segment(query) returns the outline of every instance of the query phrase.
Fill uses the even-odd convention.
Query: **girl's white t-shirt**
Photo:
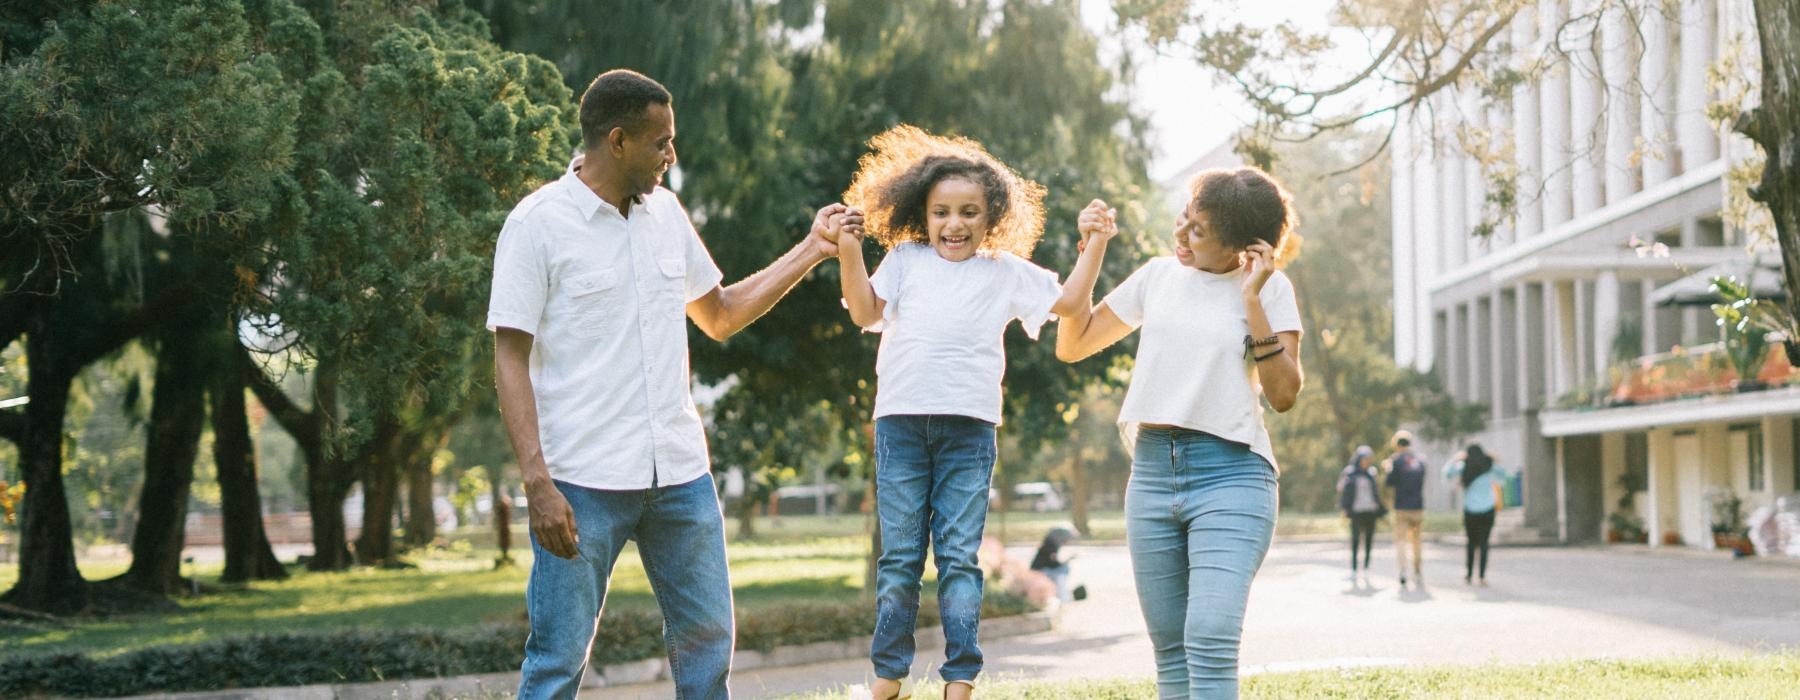
[[[882,319],[865,330],[882,333],[876,366],[878,381],[874,415],[961,415],[999,424],[1002,411],[1001,383],[1005,365],[1003,331],[1014,318],[1019,319],[1027,335],[1035,340],[1062,291],[1056,274],[1011,253],[983,251],[961,263],[945,260],[930,246],[908,242],[891,249],[870,279],[875,294],[885,302]]]
[[[1182,264],[1174,257],[1159,257],[1148,262],[1107,295],[1103,303],[1123,322],[1141,331],[1133,374],[1120,412],[1119,425],[1128,450],[1134,446],[1139,424],[1175,425],[1244,444],[1278,470],[1270,439],[1262,419],[1263,410],[1253,360],[1244,353],[1244,338],[1250,331],[1241,292],[1244,268],[1221,274],[1209,273]],[[1259,296],[1273,332],[1302,331],[1293,285],[1279,270],[1267,280]]]

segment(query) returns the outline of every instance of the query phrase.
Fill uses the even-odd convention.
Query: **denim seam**
[[[679,657],[678,646],[674,637],[674,627],[664,611],[664,640],[669,663],[671,679],[676,681],[675,693],[678,700],[683,696],[679,681],[682,677],[679,668]],[[640,550],[640,557],[644,559],[646,574],[652,585],[659,609],[666,611],[664,596],[666,589],[658,567],[651,564],[648,557],[643,557]]]

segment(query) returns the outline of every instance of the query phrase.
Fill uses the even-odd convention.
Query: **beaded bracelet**
[[[1246,335],[1243,340],[1246,356],[1254,356],[1256,348],[1274,345],[1278,345],[1280,341],[1277,335],[1272,335],[1259,340],[1253,339],[1251,335]]]

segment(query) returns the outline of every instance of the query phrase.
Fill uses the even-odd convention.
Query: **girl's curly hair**
[[[1290,193],[1270,175],[1256,167],[1244,167],[1233,170],[1219,169],[1207,170],[1197,174],[1190,183],[1190,206],[1204,215],[1223,245],[1235,249],[1243,249],[1258,241],[1267,242],[1273,249],[1277,267],[1284,266],[1298,256],[1302,237],[1297,233],[1298,221]]]
[[[981,244],[981,250],[1008,251],[1027,259],[1043,233],[1044,217],[1042,206],[1045,188],[1018,175],[971,139],[934,136],[914,126],[902,124],[870,139],[870,152],[859,159],[859,168],[844,196],[844,202],[865,212],[865,230],[889,250],[906,241],[928,243],[926,224],[926,200],[933,186],[947,178],[963,178],[983,187],[989,228]]]

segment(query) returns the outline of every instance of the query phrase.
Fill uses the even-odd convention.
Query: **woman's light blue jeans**
[[[938,575],[938,599],[945,640],[946,660],[939,672],[944,681],[973,681],[982,669],[982,654],[977,644],[984,579],[976,559],[983,535],[991,475],[995,459],[995,425],[975,418],[950,415],[902,415],[877,418],[875,431],[877,500],[882,546],[877,579],[877,622],[871,645],[871,660],[877,676],[888,679],[907,678],[916,650],[914,638],[926,547],[933,549]]]
[[[1155,652],[1160,698],[1235,698],[1238,691],[1238,656],[1242,625],[1250,584],[1269,547],[1277,513],[1277,479],[1271,464],[1244,445],[1191,429],[1140,429],[1126,496],[1127,535],[1140,603]]]

